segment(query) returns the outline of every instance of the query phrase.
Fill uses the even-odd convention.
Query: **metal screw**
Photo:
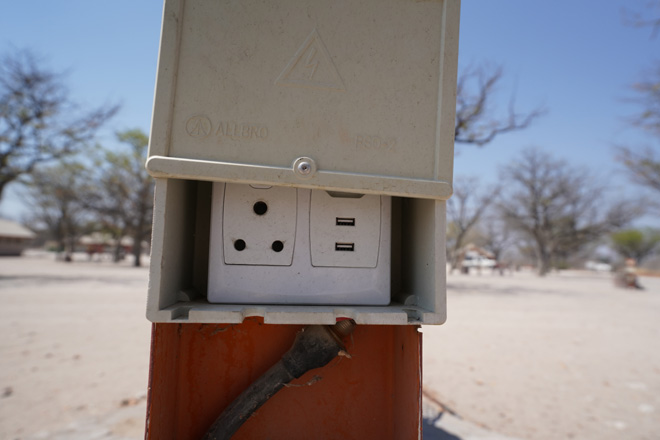
[[[298,173],[302,175],[307,175],[311,173],[312,167],[310,163],[305,161],[302,161],[297,164],[297,169]]]
[[[307,179],[312,177],[316,171],[316,165],[314,160],[308,157],[299,157],[294,161],[293,166],[293,170],[299,177],[303,179]]]

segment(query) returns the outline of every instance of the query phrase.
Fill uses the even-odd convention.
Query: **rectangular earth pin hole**
[[[336,218],[336,225],[339,226],[355,226],[355,218],[337,217]]]
[[[354,247],[355,247],[354,243],[346,243],[336,242],[335,245],[335,250],[338,251],[350,251],[350,252],[354,251]]]

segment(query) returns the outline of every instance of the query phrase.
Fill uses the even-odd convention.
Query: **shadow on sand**
[[[435,417],[423,419],[423,440],[462,440],[457,436],[452,434],[436,426],[437,422],[442,418],[442,412]]]

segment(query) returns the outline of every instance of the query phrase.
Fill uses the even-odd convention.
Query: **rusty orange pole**
[[[243,425],[233,438],[238,439],[412,439],[421,438],[421,334],[416,326],[358,326],[346,346],[351,357],[338,357],[322,368],[310,371],[274,396]],[[146,431],[146,440],[199,440],[219,414],[254,380],[262,374],[290,348],[301,325],[265,325],[260,318],[250,318],[241,324],[231,325],[203,324],[153,324]]]

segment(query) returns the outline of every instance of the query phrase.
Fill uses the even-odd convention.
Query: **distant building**
[[[0,256],[20,256],[24,249],[36,238],[36,234],[18,223],[4,219],[0,219]]]

